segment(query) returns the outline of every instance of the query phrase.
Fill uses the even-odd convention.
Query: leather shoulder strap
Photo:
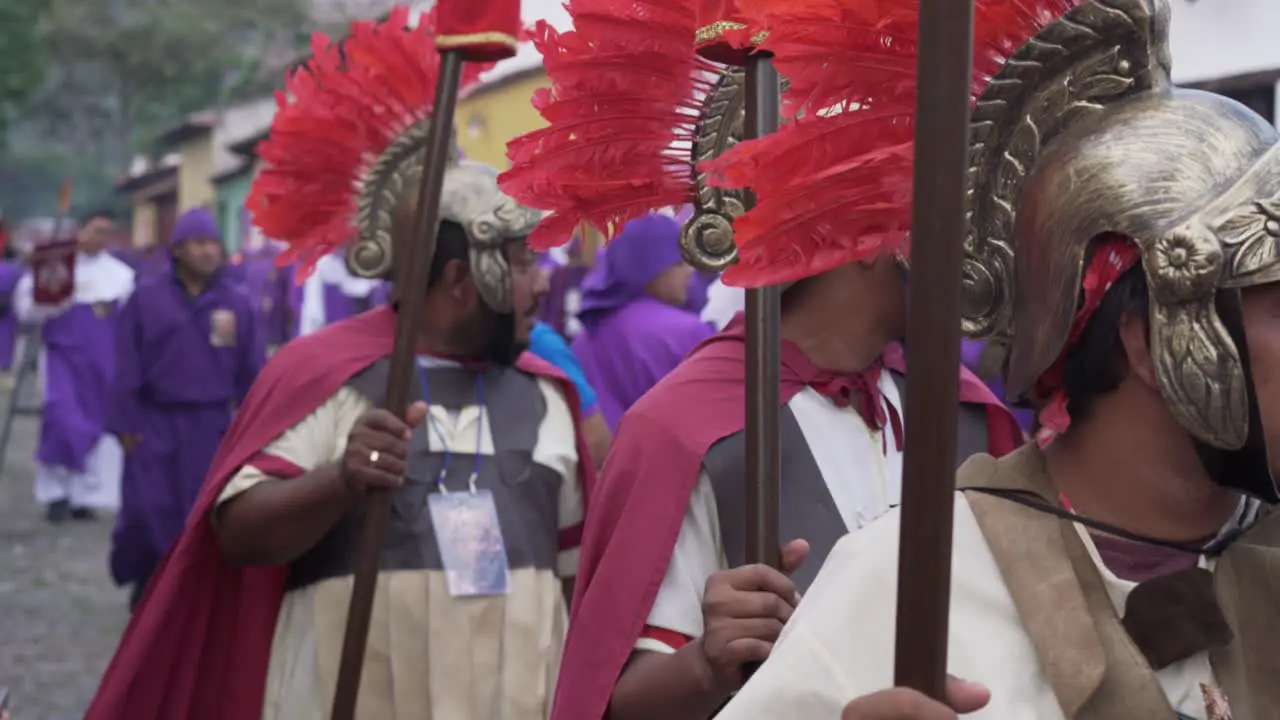
[[[1043,457],[1032,443],[1000,460],[985,456],[974,457],[961,468],[957,481],[970,504],[1066,717],[1075,720],[1110,720],[1114,718],[1163,718],[1174,714],[1156,678],[1124,630],[1107,593],[1103,580],[1073,524],[1032,508],[979,491],[981,487],[1053,497],[1052,488],[1044,469]]]

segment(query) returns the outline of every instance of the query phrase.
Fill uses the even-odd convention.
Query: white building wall
[[[1264,71],[1280,70],[1280,42],[1277,35],[1280,30],[1280,0],[1170,0],[1173,10],[1171,35],[1174,79],[1179,85]]]
[[[572,22],[567,10],[564,6],[566,0],[521,0],[521,19],[530,28],[539,20],[544,20],[555,29],[563,31],[571,29]],[[481,84],[496,82],[510,76],[541,66],[542,62],[541,57],[531,42],[522,42],[519,47],[515,56],[499,61],[496,65],[481,76]],[[420,14],[428,11],[435,5],[435,0],[419,0],[412,3],[410,25],[414,27]]]

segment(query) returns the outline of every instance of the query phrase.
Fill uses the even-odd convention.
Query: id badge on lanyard
[[[509,569],[505,546],[493,495],[486,489],[472,490],[464,492],[433,493],[428,499],[431,518],[445,573],[450,594],[454,597],[470,597],[504,595],[509,592]]]
[[[431,419],[426,371],[419,365],[419,378],[425,403],[428,407],[427,423],[434,430],[444,449],[444,459],[437,481],[437,491],[428,497],[429,512],[450,595],[456,598],[506,595],[509,591],[509,565],[495,499],[490,490],[477,488],[482,446],[485,408],[483,390],[483,376],[477,381],[477,404],[480,411],[474,454],[475,461],[466,490],[451,491],[445,486],[451,453],[443,433]]]

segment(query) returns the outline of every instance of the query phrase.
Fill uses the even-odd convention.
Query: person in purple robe
[[[222,269],[221,273],[224,278],[240,285],[247,290],[246,286],[248,269],[246,265],[247,253],[236,252],[227,257]]]
[[[139,251],[126,242],[116,242],[107,250],[112,256],[128,265],[136,271],[141,263],[141,259]]]
[[[580,407],[580,429],[597,467],[602,467],[612,440],[612,434],[600,410],[597,393],[587,380],[581,364],[565,339],[548,324],[540,320],[534,326],[530,335],[529,351],[559,369],[576,386]]]
[[[612,432],[625,411],[688,354],[695,346],[714,332],[711,327],[685,308],[693,269],[683,261],[679,247],[679,224],[672,216],[656,213],[631,221],[596,259],[596,264],[582,281],[582,308],[578,316],[583,328],[571,344],[591,385],[597,390],[601,410]]]
[[[153,245],[143,248],[138,248],[132,245],[127,237],[123,242],[117,242],[109,251],[114,257],[130,266],[138,276],[163,274],[168,270],[169,262],[167,253],[161,245]]]
[[[696,270],[690,278],[686,302],[684,308],[696,314],[701,314],[709,301],[709,288],[718,281],[720,274],[714,271]],[[693,206],[686,204],[671,211],[677,222],[682,228],[689,222],[694,213]]]
[[[12,367],[15,357],[15,350],[20,329],[20,325],[13,307],[13,297],[18,283],[24,273],[24,266],[7,247],[4,252],[5,258],[0,264],[0,372],[8,372]]]
[[[719,273],[708,271],[695,271],[690,277],[684,309],[700,315],[709,302],[709,288],[719,279]]]
[[[582,330],[577,318],[581,305],[580,284],[590,268],[582,260],[582,241],[580,237],[574,237],[565,248],[554,248],[541,256],[539,268],[544,276],[548,289],[539,309],[539,320],[546,323],[563,337],[571,340]]]
[[[317,261],[313,274],[304,281],[298,321],[298,335],[309,334],[327,325],[359,314],[385,303],[387,298],[386,281],[356,277],[347,270],[344,254],[340,251],[326,256]]]
[[[114,530],[109,560],[112,576],[119,585],[133,585],[135,601],[164,554],[179,535],[236,406],[241,402],[266,359],[256,311],[241,286],[228,276],[217,225],[211,211],[197,207],[182,214],[175,223],[169,244],[172,272],[143,279],[123,309],[119,320],[118,369],[113,388],[109,427],[127,451],[120,510]]]
[[[297,337],[302,298],[301,285],[296,279],[297,268],[296,264],[287,264],[280,267],[281,289],[281,299],[283,306],[280,312],[282,343],[287,342]]]
[[[245,252],[239,269],[241,282],[257,314],[258,325],[267,347],[276,347],[289,340],[292,334],[288,327],[289,309],[289,284],[291,277],[289,270],[276,264],[281,248],[267,241],[261,247]]]
[[[279,256],[284,246],[268,240],[262,252],[269,259],[268,278],[262,304],[266,315],[266,336],[270,347],[279,347],[294,337],[298,309],[291,304],[291,295],[294,284],[294,271],[291,265],[280,265]]]
[[[288,271],[289,275],[288,298],[290,313],[290,339],[300,337],[303,324],[302,320],[305,280],[300,278],[297,263],[289,266]]]
[[[25,271],[13,294],[13,310],[21,323],[40,326],[39,376],[43,394],[40,434],[36,455],[35,495],[38,502],[47,505],[47,520],[56,523],[71,519],[92,520],[96,509],[113,509],[119,505],[120,481],[123,456],[119,442],[106,429],[109,400],[116,359],[116,328],[120,309],[135,288],[135,270],[106,251],[114,232],[114,222],[108,213],[97,211],[83,217],[75,234],[79,246],[74,267],[74,290],[67,302],[54,306],[35,304],[32,271]]]
[[[370,292],[366,309],[371,309],[383,306],[392,302],[392,287],[390,283],[386,282],[379,282]]]

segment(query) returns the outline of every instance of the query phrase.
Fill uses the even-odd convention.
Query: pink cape
[[[235,472],[257,452],[328,399],[355,374],[391,353],[395,324],[394,310],[384,307],[353,317],[285,345],[263,369],[223,440],[181,538],[163,562],[133,616],[85,718],[89,720],[250,720],[261,716],[272,637],[288,571],[284,567],[233,567],[220,554],[208,516],[219,494]],[[548,364],[526,353],[516,363],[522,371],[561,382],[577,422],[578,402],[574,385]],[[590,491],[594,482],[594,463],[578,463],[584,490]],[[578,449],[581,458],[591,457],[579,432]]]
[[[604,717],[615,683],[643,627],[664,576],[704,456],[713,443],[744,428],[745,420],[745,335],[741,321],[737,320],[699,346],[688,358],[626,412],[615,438],[585,526],[570,627],[552,714],[553,720],[599,720]],[[963,367],[960,371],[960,402],[986,405],[988,425],[988,452],[999,457],[1017,448],[1024,440],[1016,420],[985,385]],[[785,404],[809,383],[804,375],[812,365],[795,344],[782,343],[781,403]],[[882,359],[891,370],[906,372],[901,346],[888,347]]]

